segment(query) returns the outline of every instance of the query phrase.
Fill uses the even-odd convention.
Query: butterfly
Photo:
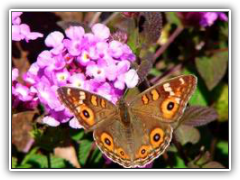
[[[197,83],[197,78],[193,75],[181,75],[165,82],[156,84],[135,97],[129,102],[127,102],[122,98],[115,104],[101,96],[82,89],[71,87],[60,87],[57,91],[59,98],[64,105],[74,114],[78,121],[84,128],[87,131],[93,131],[93,136],[96,143],[99,148],[108,158],[126,168],[142,167],[148,164],[165,152],[171,141],[174,128],[173,124],[178,122],[182,115],[190,98],[195,90]]]

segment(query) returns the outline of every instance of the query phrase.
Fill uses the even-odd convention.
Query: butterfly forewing
[[[115,105],[103,97],[102,97],[98,95],[78,88],[68,87],[60,87],[57,91],[59,98],[62,102],[75,116],[78,120],[81,125],[87,130],[95,126],[101,122],[113,116],[117,113],[117,109]]]
[[[196,87],[197,82],[197,78],[193,75],[183,75],[169,80],[163,83],[158,84],[148,89],[142,93],[137,96],[130,104],[130,109],[133,114],[144,114],[148,116],[159,120],[165,122],[174,122],[178,120],[182,115],[188,102]]]

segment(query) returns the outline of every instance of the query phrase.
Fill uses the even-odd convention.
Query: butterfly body
[[[159,83],[134,97],[132,101],[128,102],[121,98],[116,104],[116,105],[101,96],[84,90],[70,87],[62,87],[58,89],[58,94],[60,99],[73,113],[83,127],[88,131],[92,130],[95,141],[99,148],[106,156],[124,167],[141,167],[146,165],[161,155],[170,144],[175,123],[177,123],[183,112],[190,97],[194,91],[197,83],[197,78],[192,75],[184,75],[169,80],[163,83]]]
[[[130,117],[129,113],[128,109],[129,111],[129,105],[124,101],[125,100],[121,98],[117,103],[118,108],[119,106],[119,110],[118,114],[120,114],[120,116],[121,122],[127,126],[130,124]]]

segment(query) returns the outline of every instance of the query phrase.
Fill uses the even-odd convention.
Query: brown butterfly
[[[124,167],[141,167],[151,162],[162,154],[171,142],[173,130],[173,123],[177,122],[183,114],[186,106],[197,85],[197,78],[193,75],[182,75],[167,81],[163,83],[159,83],[139,94],[132,101],[127,102],[123,99],[119,100],[116,105],[105,98],[99,95],[81,89],[70,87],[60,87],[58,90],[58,94],[60,99],[70,111],[74,113],[80,124],[88,131],[93,131],[93,135],[97,145],[102,152],[113,161],[116,162]]]

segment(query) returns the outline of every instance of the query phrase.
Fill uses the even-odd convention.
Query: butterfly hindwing
[[[124,167],[130,167],[131,165],[131,161],[133,153],[129,145],[131,143],[126,131],[127,129],[122,123],[120,119],[120,116],[117,115],[111,119],[108,120],[103,123],[99,127],[95,129],[93,133],[95,141],[100,150],[109,158],[113,161],[116,162]]]

